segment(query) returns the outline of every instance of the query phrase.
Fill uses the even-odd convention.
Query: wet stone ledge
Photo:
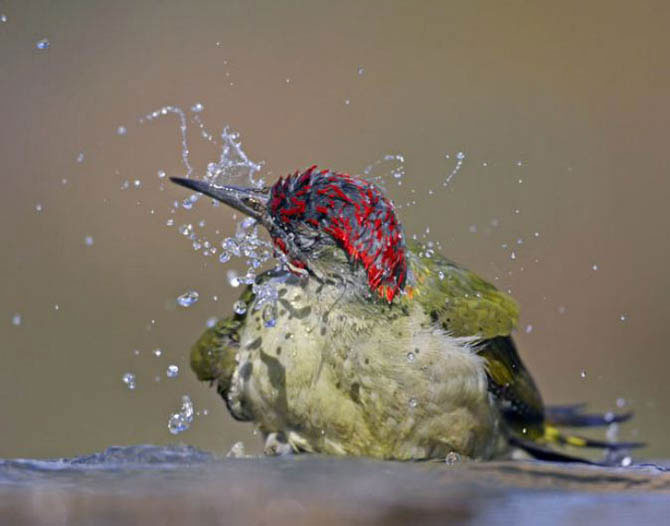
[[[108,525],[123,524],[275,524],[511,524],[573,524],[665,523],[670,512],[670,474],[662,463],[616,468],[523,461],[448,464],[435,462],[407,463],[301,455],[295,457],[222,459],[189,447],[132,446],[112,448],[97,454],[62,460],[0,460],[0,524]]]

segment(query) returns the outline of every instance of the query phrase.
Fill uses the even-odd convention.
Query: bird
[[[254,422],[264,438],[264,452],[269,455],[313,453],[395,460],[493,459],[508,458],[519,452],[541,460],[591,463],[590,459],[566,453],[564,446],[604,448],[608,451],[627,450],[641,444],[607,442],[564,433],[560,428],[603,426],[627,420],[632,414],[589,414],[582,405],[546,406],[533,379],[521,359],[512,336],[520,313],[517,301],[471,271],[406,236],[395,207],[381,187],[364,178],[312,166],[280,178],[272,185],[261,188],[226,185],[194,178],[171,178],[174,183],[205,195],[244,214],[266,229],[281,265],[258,276],[255,284],[276,289],[276,313],[268,324],[260,301],[250,284],[241,295],[234,313],[222,318],[204,332],[191,349],[190,364],[198,379],[215,386],[235,420]]]

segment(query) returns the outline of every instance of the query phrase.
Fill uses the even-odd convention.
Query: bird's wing
[[[532,378],[520,359],[510,334],[516,326],[518,318],[518,306],[512,298],[475,274],[437,254],[433,254],[430,258],[421,258],[412,267],[416,284],[412,294],[422,305],[435,325],[447,331],[449,335],[456,337],[470,337],[476,341],[475,349],[486,361],[489,389],[497,400],[506,423],[514,430],[530,439],[537,438],[543,434],[544,411],[541,396]]]
[[[240,301],[244,302],[247,308],[242,314],[235,313],[230,316],[219,319],[215,325],[205,331],[191,348],[190,359],[191,367],[201,381],[217,382],[219,391],[224,397],[236,366],[235,355],[239,347],[240,333],[246,322],[247,314],[255,297],[250,285],[245,290],[240,297]]]
[[[411,294],[424,308],[436,325],[442,328],[455,337],[475,337],[482,340],[501,336],[508,336],[516,326],[518,317],[518,306],[512,298],[475,274],[437,254],[433,254],[430,258],[416,258],[411,266],[414,277],[415,284]]]

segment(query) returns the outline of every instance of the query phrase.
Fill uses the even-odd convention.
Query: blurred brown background
[[[223,453],[238,439],[259,450],[250,426],[233,422],[213,390],[197,383],[188,369],[187,350],[212,315],[228,313],[239,291],[227,285],[226,267],[193,251],[184,238],[165,224],[173,200],[186,197],[182,189],[169,186],[160,192],[156,171],[182,175],[176,119],[168,117],[140,126],[137,118],[164,105],[204,104],[203,119],[213,131],[226,124],[241,132],[245,149],[254,160],[264,160],[267,180],[313,163],[354,173],[388,153],[404,154],[407,172],[402,186],[388,185],[395,202],[418,201],[418,205],[400,210],[408,233],[422,234],[429,225],[431,239],[443,242],[444,252],[512,292],[521,303],[523,320],[518,337],[521,352],[549,402],[590,401],[595,409],[611,410],[622,397],[637,415],[621,436],[649,441],[648,455],[670,455],[668,407],[669,326],[668,159],[670,12],[667,2],[321,2],[35,1],[0,3],[0,114],[2,260],[0,327],[2,358],[0,373],[0,457],[76,455],[117,444],[185,442]],[[192,396],[197,410],[209,409],[189,430],[175,438],[167,431],[167,420],[183,393]],[[203,219],[229,233],[235,228],[230,211],[203,206],[176,214],[176,224]],[[198,139],[191,125],[192,162],[199,174],[218,152]],[[175,297],[191,288],[200,292],[200,302],[188,309],[174,308]],[[458,150],[467,154],[462,169],[446,190],[440,184],[454,167]],[[126,370],[137,374],[137,388],[130,392],[120,380]],[[177,380],[164,377],[170,363],[181,366]],[[125,179],[142,181],[141,189],[120,190]],[[49,50],[35,49],[42,37],[50,40]],[[158,346],[165,351],[159,359],[150,354]],[[115,132],[121,124],[129,130],[124,137]]]

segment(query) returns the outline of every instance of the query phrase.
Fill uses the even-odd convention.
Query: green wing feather
[[[212,382],[217,381],[218,391],[225,397],[236,365],[235,356],[239,347],[240,332],[246,321],[248,308],[250,308],[255,296],[250,285],[245,289],[240,298],[248,307],[243,314],[237,314],[221,319],[212,327],[206,330],[191,348],[190,359],[191,368],[196,374],[199,380]]]
[[[429,257],[416,257],[411,265],[417,287],[413,292],[414,297],[426,310],[434,324],[445,330],[454,337],[474,337],[477,341],[476,350],[486,361],[489,390],[497,399],[504,418],[511,430],[530,439],[540,438],[544,433],[544,407],[539,391],[520,358],[510,334],[517,324],[519,311],[517,303],[509,296],[475,274],[438,254]],[[420,254],[419,249],[414,249],[414,254]]]
[[[430,257],[416,257],[410,264],[416,283],[416,288],[413,293],[429,314],[434,322],[456,337],[476,337],[482,340],[499,336],[508,336],[516,326],[518,318],[518,306],[512,298],[475,274],[438,254],[434,254]],[[414,254],[421,253],[413,250]]]

